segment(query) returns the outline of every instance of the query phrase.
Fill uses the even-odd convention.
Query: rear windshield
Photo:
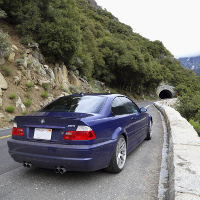
[[[89,113],[99,113],[101,110],[106,100],[106,97],[98,96],[66,96],[56,100],[40,110],[41,111],[46,111],[65,112],[70,112]]]

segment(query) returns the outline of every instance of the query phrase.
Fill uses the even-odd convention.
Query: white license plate
[[[34,137],[32,138],[37,139],[50,140],[51,138],[52,133],[52,129],[45,129],[39,128],[35,128],[34,135]]]

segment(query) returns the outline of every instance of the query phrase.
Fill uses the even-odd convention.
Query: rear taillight
[[[24,133],[22,128],[18,127],[17,128],[17,124],[15,122],[12,130],[12,135],[20,136],[24,136]]]
[[[76,131],[67,131],[64,136],[64,140],[92,140],[96,138],[96,136],[94,132],[90,127],[86,126],[78,126]]]

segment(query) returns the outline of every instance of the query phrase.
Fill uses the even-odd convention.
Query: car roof
[[[79,94],[73,94],[70,96],[114,96],[112,97],[119,96],[125,96],[120,94],[106,93],[81,93]]]

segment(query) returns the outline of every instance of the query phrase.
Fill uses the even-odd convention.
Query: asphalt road
[[[37,168],[28,169],[23,167],[22,164],[17,163],[11,159],[8,153],[7,140],[10,139],[11,130],[0,131],[0,199],[5,200],[22,200],[27,199],[58,200],[91,200],[123,200],[127,199],[134,200],[140,200],[157,199],[159,178],[160,174],[161,158],[163,142],[163,130],[160,116],[156,109],[152,106],[148,106],[148,113],[152,115],[154,120],[153,129],[153,138],[149,141],[145,141],[130,154],[128,155],[126,164],[124,170],[118,174],[113,174],[107,173],[102,170],[84,173],[82,172],[68,172],[62,175],[60,174],[56,174],[53,170],[49,170]],[[145,107],[149,104],[153,104],[150,102],[137,102],[139,107]]]

